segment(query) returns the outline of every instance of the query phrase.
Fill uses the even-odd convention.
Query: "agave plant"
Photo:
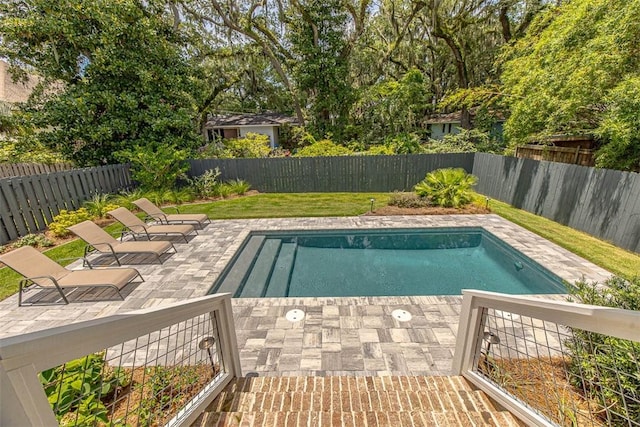
[[[460,168],[439,169],[427,174],[424,180],[417,184],[414,189],[417,194],[422,197],[428,197],[434,205],[445,207],[452,207],[459,208],[471,202],[473,197],[471,187],[477,183],[477,177],[467,173],[464,169]]]

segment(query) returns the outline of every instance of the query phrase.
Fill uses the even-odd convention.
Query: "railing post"
[[[226,298],[221,301],[223,302],[219,311],[220,327],[220,338],[223,355],[223,359],[225,363],[229,363],[227,371],[235,377],[241,377],[242,375],[237,341],[233,319],[233,312],[230,298]]]
[[[480,343],[481,329],[481,324],[485,308],[479,307],[474,307],[474,296],[466,293],[463,289],[463,300],[457,333],[456,346],[452,366],[452,371],[453,375],[460,375],[464,372],[469,370],[472,366],[474,358]]]
[[[0,394],[2,401],[2,409],[0,413],[0,425],[5,426],[53,426],[58,424],[54,414],[44,392],[42,385],[38,379],[38,373],[32,364],[21,367],[8,372],[0,362]]]

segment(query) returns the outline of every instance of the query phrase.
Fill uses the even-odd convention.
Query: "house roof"
[[[297,125],[298,123],[297,118],[277,113],[245,114],[238,114],[216,115],[210,116],[206,124],[207,128],[235,126],[280,126],[284,124],[290,124]]]
[[[425,122],[428,124],[455,123],[461,123],[461,118],[460,120],[461,112],[457,110],[456,112],[443,114],[437,114],[429,116]]]

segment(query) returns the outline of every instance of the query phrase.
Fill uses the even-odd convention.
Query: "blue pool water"
[[[516,294],[565,293],[561,279],[482,228],[449,228],[445,229],[311,231],[281,232],[254,232],[247,239],[240,250],[212,288],[212,292],[231,292],[236,297],[323,297],[368,296],[447,295],[459,295],[462,289],[477,289]]]

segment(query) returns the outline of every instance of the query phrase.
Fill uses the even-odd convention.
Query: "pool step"
[[[228,292],[235,296],[236,293],[251,267],[256,256],[260,250],[266,238],[265,236],[253,236],[249,240],[231,268],[226,275],[223,281],[215,291],[219,293]]]
[[[267,297],[281,297],[286,296],[288,284],[295,259],[295,255],[297,244],[295,243],[282,243],[266,292],[264,296]]]
[[[263,296],[265,289],[281,245],[281,239],[267,239],[262,246],[249,275],[241,291],[239,296],[245,298],[258,298]]]

